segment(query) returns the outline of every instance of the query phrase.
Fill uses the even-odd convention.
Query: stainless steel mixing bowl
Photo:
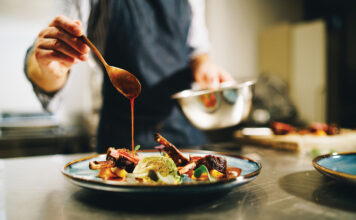
[[[222,83],[219,89],[215,90],[185,90],[175,94],[172,97],[178,101],[182,110],[189,121],[196,127],[202,130],[208,130],[224,128],[236,125],[238,124],[247,118],[250,112],[252,104],[253,86],[256,80],[249,80],[249,81],[229,83]]]

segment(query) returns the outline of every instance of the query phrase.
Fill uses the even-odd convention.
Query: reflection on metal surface
[[[252,183],[247,189],[244,185],[238,190],[234,190],[227,194],[208,194],[201,196],[190,196],[188,200],[186,196],[173,199],[170,198],[166,199],[160,197],[144,196],[139,197],[140,204],[145,204],[137,206],[138,198],[123,195],[117,196],[111,192],[102,192],[83,189],[76,191],[73,195],[73,201],[69,204],[64,204],[64,213],[72,213],[78,210],[74,207],[81,206],[81,218],[90,217],[91,209],[104,210],[106,213],[113,212],[122,219],[141,219],[145,216],[159,215],[160,219],[172,218],[181,218],[185,219],[191,217],[199,217],[196,219],[256,219],[259,215],[264,203],[267,199],[267,194],[264,189]],[[180,212],[180,217],[176,215]]]
[[[283,190],[291,194],[314,203],[319,204],[330,207],[330,208],[343,210],[345,211],[356,212],[356,191],[353,185],[348,185],[323,176],[316,171],[303,171],[299,172],[290,174],[283,177],[279,180],[279,184]]]
[[[58,211],[58,209],[62,209],[63,203],[64,198],[63,197],[62,192],[58,191],[54,191],[52,192],[47,194],[42,205],[41,209],[42,211],[38,213],[39,217],[39,219],[61,220],[70,219],[78,219],[78,217],[72,216],[70,217],[72,218],[65,218],[64,213],[60,211]]]
[[[197,101],[197,102],[201,104],[200,106],[203,112],[212,113],[218,109],[220,107],[221,103],[221,97],[220,93],[212,93],[210,94],[203,94],[199,96],[196,97]]]
[[[228,103],[232,105],[235,104],[238,97],[237,89],[227,89],[222,92],[222,94],[224,98],[227,102]]]

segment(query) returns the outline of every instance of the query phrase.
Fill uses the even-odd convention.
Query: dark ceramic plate
[[[341,180],[350,182],[356,184],[356,152],[351,152],[349,153],[335,153],[323,155],[317,157],[313,160],[313,164],[316,169],[323,174],[338,180]]]
[[[261,164],[245,157],[229,155],[229,154],[206,151],[190,150],[181,150],[184,155],[201,156],[212,154],[218,156],[224,156],[227,160],[228,166],[241,168],[242,172],[240,176],[234,179],[227,180],[208,183],[206,182],[197,182],[199,183],[188,182],[177,185],[151,185],[139,183],[135,184],[117,181],[104,180],[97,177],[98,170],[89,170],[89,162],[94,160],[103,161],[106,155],[94,155],[76,160],[69,163],[63,168],[62,172],[69,180],[71,182],[82,187],[92,189],[98,190],[140,195],[183,195],[188,193],[191,194],[212,193],[225,192],[251,181],[258,175],[261,169]],[[157,151],[146,150],[142,151],[139,151],[138,154],[143,156],[158,155]]]

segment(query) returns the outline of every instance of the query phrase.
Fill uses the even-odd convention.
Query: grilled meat
[[[189,163],[183,167],[179,168],[178,173],[179,171],[180,176],[181,175],[188,173],[190,170],[194,170],[196,167],[196,161],[195,163],[194,161]]]
[[[272,129],[274,134],[279,135],[283,135],[291,133],[295,131],[295,128],[292,126],[288,124],[280,122],[271,122],[270,124],[270,128]]]
[[[327,125],[329,124],[323,123],[314,123],[310,124],[307,128],[301,128],[297,129],[290,125],[285,123],[279,122],[270,122],[270,127],[276,135],[284,135],[292,133],[295,133],[303,135],[308,134],[312,134],[320,136],[327,135],[335,135],[340,133],[340,129],[337,125],[333,124]]]
[[[207,155],[202,157],[203,156],[190,156],[189,159],[182,154],[177,148],[158,133],[154,136],[156,141],[162,145],[155,148],[166,152],[176,165],[178,167],[178,171],[180,175],[186,174],[193,171],[203,165],[205,165],[209,171],[215,170],[227,176],[227,162],[225,158],[220,156]],[[110,178],[112,174],[115,177],[111,168],[116,168],[125,169],[128,173],[132,173],[136,166],[140,160],[139,156],[130,152],[129,150],[125,149],[121,149],[109,148],[106,155],[106,161],[93,161],[89,163],[90,169],[100,169],[103,178]]]
[[[119,149],[109,148],[107,152],[106,159],[106,161],[94,161],[89,163],[90,170],[91,169],[95,169],[108,168],[117,167],[121,169],[125,169],[128,172],[132,172],[135,167],[139,161],[140,160],[138,156],[129,152],[127,149]]]
[[[313,123],[309,126],[309,130],[313,133],[316,133],[321,130],[322,131],[323,131],[328,135],[335,135],[340,133],[340,129],[337,125],[333,124],[329,125],[325,123]]]
[[[220,156],[208,155],[206,155],[198,160],[196,163],[196,167],[200,167],[201,165],[205,165],[209,171],[213,170],[214,169],[225,175],[227,175],[227,162],[225,158]]]
[[[180,166],[179,172],[181,175],[186,173],[189,171],[199,167],[204,164],[208,169],[210,171],[214,169],[225,175],[227,174],[227,162],[225,158],[224,157],[209,155],[202,157],[197,156],[187,159],[177,148],[158,133],[156,133],[155,138],[156,141],[163,145],[156,147],[156,148],[160,150],[164,150],[172,159],[179,168]]]
[[[111,160],[109,161],[93,161],[89,162],[89,168],[94,170],[104,168],[110,168],[115,167],[115,163]]]
[[[177,166],[184,166],[189,163],[189,161],[173,144],[168,141],[158,133],[156,133],[154,138],[157,142],[161,144],[163,146],[159,146],[155,148],[159,150],[164,150],[168,155],[174,162]]]

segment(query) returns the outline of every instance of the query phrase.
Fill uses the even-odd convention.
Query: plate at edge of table
[[[148,195],[152,194],[159,196],[180,196],[188,194],[220,193],[229,191],[236,187],[243,185],[255,179],[260,172],[262,167],[260,163],[246,157],[229,154],[225,153],[199,150],[180,150],[184,155],[201,156],[211,154],[217,156],[223,156],[226,158],[228,166],[242,169],[241,175],[237,178],[231,179],[225,181],[193,183],[186,183],[175,185],[155,185],[141,184],[139,183],[135,184],[111,180],[104,180],[98,177],[97,176],[98,170],[89,170],[89,162],[95,160],[105,160],[106,155],[105,154],[89,156],[75,160],[66,164],[62,170],[62,174],[71,182],[74,184],[85,188],[103,191],[115,192],[124,194],[141,195]],[[158,150],[143,150],[138,152],[139,155],[146,156],[159,154]]]
[[[317,157],[313,159],[312,163],[316,170],[325,175],[332,178],[346,182],[356,184],[356,152],[346,152],[342,153],[334,153],[317,156]]]

